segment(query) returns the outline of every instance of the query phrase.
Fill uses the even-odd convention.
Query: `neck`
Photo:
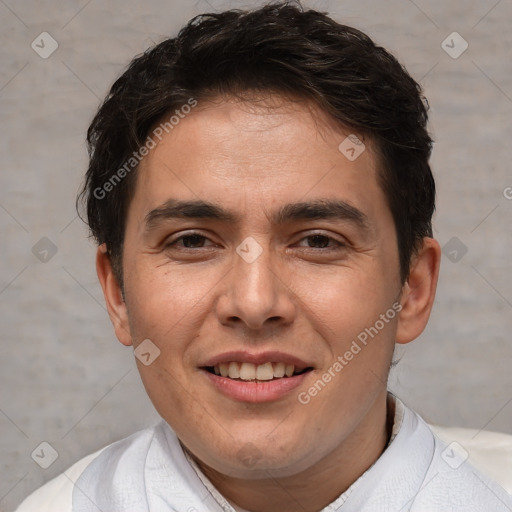
[[[376,401],[368,413],[359,424],[357,430],[352,433],[328,455],[306,470],[288,477],[252,480],[240,479],[219,473],[194,458],[201,469],[224,497],[244,509],[254,512],[316,512],[320,511],[344,492],[379,458],[389,442],[394,418],[394,401],[386,399],[387,391]]]

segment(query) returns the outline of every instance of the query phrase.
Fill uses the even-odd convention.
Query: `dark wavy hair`
[[[341,125],[370,140],[378,157],[379,181],[394,219],[396,229],[402,283],[407,278],[412,257],[424,238],[432,236],[431,220],[435,207],[435,186],[429,163],[432,141],[427,131],[427,107],[419,86],[396,59],[359,30],[337,23],[325,13],[304,9],[298,1],[271,3],[252,11],[235,10],[197,15],[175,37],[165,40],[134,59],[115,82],[88,129],[87,138],[90,160],[83,187],[77,198],[77,211],[84,203],[91,234],[99,244],[106,243],[115,276],[123,290],[122,254],[127,212],[136,184],[137,168],[125,173],[105,195],[98,193],[140,148],[157,122],[194,98],[198,102],[220,96],[250,97],[253,92],[272,92],[313,102]]]

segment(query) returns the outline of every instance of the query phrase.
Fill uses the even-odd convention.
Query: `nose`
[[[238,325],[253,330],[261,330],[268,327],[273,328],[278,326],[292,324],[296,309],[293,292],[287,283],[282,263],[278,261],[277,255],[272,253],[268,246],[260,244],[262,251],[255,260],[245,259],[237,253],[234,254],[233,267],[223,280],[221,293],[216,304],[216,313],[221,324],[233,327]]]

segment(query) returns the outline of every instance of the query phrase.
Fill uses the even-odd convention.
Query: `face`
[[[340,128],[314,108],[274,98],[273,108],[226,99],[197,106],[142,161],[127,219],[123,258],[126,305],[114,321],[119,340],[135,347],[148,338],[161,352],[148,366],[137,361],[142,380],[155,407],[190,451],[205,464],[225,474],[254,478],[268,469],[276,475],[289,475],[311,466],[361,431],[378,398],[383,396],[398,325],[397,301],[401,291],[397,242],[393,220],[377,178],[377,162],[370,140],[358,158],[338,148],[351,132]]]

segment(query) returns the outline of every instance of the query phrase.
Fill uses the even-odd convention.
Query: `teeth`
[[[229,365],[228,377],[233,379],[240,378],[240,372],[239,363],[235,362],[231,362]]]
[[[269,362],[259,365],[245,362],[241,363],[233,361],[234,362],[224,363],[214,366],[214,373],[223,377],[228,377],[232,379],[240,379],[246,381],[251,381],[255,380],[262,381],[268,381],[274,378],[291,377],[295,371],[295,366],[291,364],[287,365],[282,362],[275,363]]]
[[[272,363],[269,362],[262,365],[257,366],[256,371],[256,379],[259,380],[272,380],[274,377],[274,373]]]
[[[286,365],[284,363],[280,362],[281,363],[276,363],[274,366],[274,377],[280,378],[285,376],[285,369]]]
[[[250,380],[255,380],[256,376],[256,366],[253,364],[245,362],[241,364],[240,371],[240,379],[247,381]]]
[[[219,368],[221,377],[228,377],[229,370],[228,368],[228,364],[224,363],[220,363]]]

